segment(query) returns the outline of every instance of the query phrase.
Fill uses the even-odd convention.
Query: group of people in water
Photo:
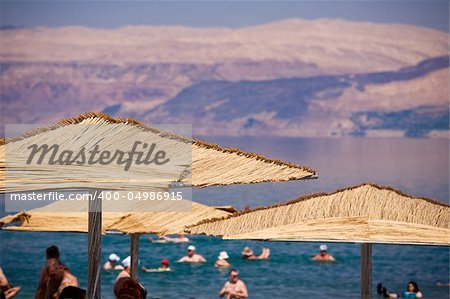
[[[389,292],[380,282],[377,286],[377,291],[378,295],[382,295],[385,298],[423,298],[423,295],[419,288],[417,283],[414,281],[409,281],[406,288],[406,291],[399,293],[395,293]]]
[[[227,280],[219,293],[220,298],[225,296],[229,299],[243,299],[248,298],[248,291],[246,285],[239,277],[239,270],[232,268],[228,274],[229,280]],[[121,271],[118,275],[115,283],[114,292],[117,298],[122,298],[119,290],[129,286],[129,284],[125,285],[122,280],[126,278],[130,279],[130,258],[129,256],[122,261],[120,266],[118,263],[121,259],[114,253],[112,253],[103,267],[106,270],[117,270]],[[179,259],[177,262],[182,263],[204,263],[208,261],[201,254],[197,253],[195,245],[189,245],[187,248],[187,254]],[[255,256],[253,252],[249,247],[245,247],[242,253],[242,258],[247,260],[258,259],[260,260],[269,258],[270,254],[270,250],[265,247],[259,256]],[[230,255],[225,251],[221,251],[218,256],[214,266],[221,268],[227,268],[232,266],[228,261]],[[173,271],[171,270],[168,259],[163,259],[159,268],[149,268],[143,267],[140,269],[144,272],[162,272]],[[142,294],[134,295],[136,299],[145,298],[146,294],[145,288],[141,285],[139,286],[134,286],[132,290],[138,289],[142,290]],[[155,242],[166,243],[168,239],[162,239],[160,238]],[[181,243],[171,238],[169,242]]]
[[[57,246],[51,246],[46,249],[46,263],[41,272],[35,299],[53,299],[57,298],[86,299],[86,291],[80,288],[78,280],[71,272],[68,267],[61,262],[59,250]],[[131,257],[127,257],[120,262],[120,258],[117,254],[113,253],[108,256],[108,261],[102,266],[105,271],[119,271],[114,283],[114,296],[119,299],[126,298],[143,299],[147,297],[147,292],[143,285],[131,277]],[[221,250],[213,266],[220,268],[231,268],[228,273],[228,278],[219,293],[220,298],[226,296],[227,299],[243,299],[248,298],[248,291],[245,283],[239,277],[239,271],[231,266],[228,253]],[[385,298],[422,298],[423,295],[415,281],[409,281],[406,291],[399,293],[389,292],[381,283],[377,285],[377,294]],[[11,299],[20,292],[20,287],[14,287],[8,281],[0,267],[0,278],[1,294],[0,299]],[[195,245],[188,245],[187,254],[179,259],[178,263],[203,263],[207,261],[201,254],[197,253]],[[245,247],[240,255],[245,260],[267,260],[270,256],[270,248],[263,248],[260,255],[255,255],[253,250],[249,247]],[[335,258],[327,252],[327,246],[323,244],[319,247],[319,253],[310,258],[315,261],[334,262]],[[141,272],[168,272],[172,270],[168,259],[162,259],[159,268],[141,268]],[[190,240],[182,234],[175,238],[161,237],[157,240],[150,239],[151,242],[166,243],[186,243]],[[445,284],[436,284],[440,286]]]
[[[130,257],[125,258],[119,265],[120,257],[116,254],[112,252],[103,267],[106,270],[116,270],[120,271],[117,277],[114,292],[117,298],[121,298],[119,290],[130,286],[130,282],[124,283],[125,278],[130,279]],[[233,267],[228,273],[229,280],[226,281],[219,293],[220,298],[225,296],[229,299],[243,299],[248,298],[248,291],[245,283],[239,277],[239,271]],[[205,257],[198,253],[195,245],[188,245],[186,255],[176,261],[180,263],[203,263],[207,262]],[[270,256],[270,248],[263,248],[261,254],[255,255],[253,250],[246,245],[241,254],[242,259],[247,260],[267,260]],[[229,259],[230,257],[226,251],[221,251],[215,261],[214,266],[220,268],[232,268]],[[175,238],[164,237],[160,237],[156,240],[150,238],[149,241],[157,243],[186,243],[190,240],[182,234]],[[312,257],[312,260],[319,261],[335,261],[334,257],[327,253],[327,245],[321,245],[319,254]],[[169,264],[169,260],[163,259],[159,268],[151,268],[141,267],[142,272],[163,272],[172,271]],[[146,291],[143,286],[136,282],[133,286],[133,292],[140,290],[142,296],[134,298],[145,298]]]
[[[248,298],[248,291],[245,283],[239,277],[239,271],[233,267],[228,273],[229,280],[226,281],[219,293],[220,298],[225,296],[229,299],[243,299]],[[382,284],[378,284],[377,289],[378,294],[385,298],[422,298],[423,296],[416,282],[410,281],[407,286],[407,290],[401,293],[397,293],[389,292]],[[129,270],[130,256],[122,261],[122,266],[116,263],[121,259],[114,253],[109,256],[109,260],[104,265],[104,270],[122,270],[118,276],[116,283],[123,277],[129,277]],[[181,263],[204,263],[208,261],[201,254],[197,253],[195,246],[189,245],[187,248],[187,254],[177,261]],[[250,247],[246,246],[241,253],[241,257],[245,260],[265,260],[270,258],[270,248],[263,248],[260,255],[255,255],[253,250]],[[328,251],[327,245],[323,244],[319,246],[319,253],[310,258],[314,261],[333,262],[336,260]],[[226,251],[221,251],[215,261],[214,266],[220,268],[232,268],[229,259],[230,257]],[[160,267],[151,269],[143,267],[140,269],[144,272],[160,272],[173,271],[170,267],[168,259],[162,259]],[[164,243],[184,243],[189,241],[183,234],[176,238],[160,238],[157,240],[149,239],[153,242]],[[117,288],[115,286],[115,295]],[[145,290],[142,286],[141,289]]]

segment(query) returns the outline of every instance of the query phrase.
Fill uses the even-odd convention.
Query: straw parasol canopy
[[[114,118],[102,113],[87,113],[77,117],[65,119],[53,125],[36,129],[18,138],[8,139],[0,142],[0,192],[19,192],[35,190],[60,189],[139,190],[166,190],[168,185],[178,182],[186,186],[193,186],[201,188],[216,185],[244,184],[264,182],[273,182],[304,179],[315,177],[315,172],[307,167],[267,158],[260,155],[241,151],[237,149],[223,148],[217,145],[191,139],[165,132],[132,119],[124,118]],[[30,156],[30,147],[34,144],[59,145],[60,151],[69,150],[75,153],[92,149],[98,144],[104,150],[113,152],[119,150],[126,152],[130,150],[130,145],[137,141],[153,143],[163,148],[171,162],[165,167],[159,167],[135,164],[124,174],[122,165],[112,163],[98,167],[90,165],[63,165],[47,163],[29,165],[25,163]]]
[[[216,217],[224,217],[232,214],[229,212],[225,211],[187,200],[180,200],[182,201],[152,202],[152,208],[155,212],[145,211],[148,203],[143,201],[128,204],[133,205],[132,210],[135,211],[141,209],[145,212],[134,212],[130,213],[118,212],[108,212],[102,213],[102,227],[103,233],[110,231],[132,234],[137,233],[166,234],[182,233],[186,225],[192,225],[200,221]],[[0,227],[7,230],[22,231],[69,232],[88,232],[88,205],[85,201],[81,203],[72,201],[59,201],[47,205],[43,207],[24,212],[6,216],[0,219]],[[120,211],[115,202],[104,201],[104,208],[109,209],[114,208]],[[111,208],[107,206],[114,204]]]
[[[87,113],[76,117],[63,120],[54,125],[38,128],[21,137],[0,141],[0,193],[14,193],[43,190],[88,190],[96,194],[94,200],[84,204],[76,201],[55,203],[34,211],[5,217],[0,221],[5,224],[19,221],[20,226],[7,228],[18,230],[69,231],[88,232],[88,298],[100,298],[101,232],[113,230],[131,234],[130,244],[132,277],[137,278],[139,233],[161,233],[182,232],[186,225],[211,217],[225,217],[229,212],[192,203],[190,211],[159,211],[155,213],[142,211],[127,204],[123,208],[134,213],[103,213],[105,206],[97,195],[99,190],[147,191],[152,192],[168,191],[171,186],[194,186],[200,188],[217,185],[243,184],[297,180],[317,177],[315,172],[306,167],[268,158],[236,149],[229,149],[165,132],[132,119],[122,118],[116,119],[101,113]],[[137,146],[148,147],[147,153],[135,151]],[[92,152],[96,152],[101,147],[100,157],[92,159]]]
[[[444,203],[429,199],[413,197],[391,188],[366,183],[361,185],[338,190],[332,193],[322,193],[298,198],[289,202],[268,207],[259,208],[213,220],[206,220],[186,229],[188,233],[222,236],[226,239],[243,239],[289,241],[314,241],[412,244],[439,245],[450,245],[450,206]]]

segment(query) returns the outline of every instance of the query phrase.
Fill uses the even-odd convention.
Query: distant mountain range
[[[47,123],[88,111],[103,111],[111,115],[133,117],[148,123],[192,123],[196,135],[341,136],[345,135],[374,136],[449,137],[449,33],[406,25],[366,23],[324,19],[312,21],[289,20],[240,29],[135,26],[111,30],[71,27],[57,28],[7,29],[0,30],[1,97],[3,123]]]

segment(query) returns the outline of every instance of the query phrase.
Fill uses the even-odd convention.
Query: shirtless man
[[[319,246],[320,252],[320,253],[316,255],[312,258],[312,260],[317,261],[335,261],[335,258],[331,255],[327,253],[327,245],[323,244]]]
[[[104,270],[122,270],[124,269],[123,266],[116,264],[120,261],[120,257],[114,253],[113,253],[109,255],[108,260],[103,266]]]
[[[123,282],[132,281],[131,283],[139,285],[140,288],[143,293],[143,298],[147,298],[146,297],[147,292],[145,288],[141,283],[134,281],[135,280],[131,278],[131,256],[126,257],[128,258],[123,259],[121,263],[122,263],[124,269],[120,272],[116,278],[115,282],[114,291],[116,294],[116,289],[118,289],[122,288],[123,284]],[[140,260],[138,260],[138,265],[140,264]],[[133,298],[137,298],[139,297],[135,297]],[[125,297],[128,298],[130,297]]]
[[[149,237],[148,239],[150,242],[157,243],[185,243],[190,242],[189,238],[186,237],[184,233],[180,233],[177,237],[174,238],[161,235],[162,236],[159,236],[157,240],[152,239],[154,238]]]
[[[198,263],[206,262],[206,259],[201,255],[196,253],[196,249],[195,246],[191,245],[187,247],[187,250],[188,252],[186,256],[182,257],[178,262]]]
[[[184,233],[180,233],[176,238],[174,238],[163,236],[163,238],[166,242],[171,243],[186,243],[190,241],[185,235]]]
[[[128,257],[122,260],[123,269],[118,275],[116,278],[116,282],[120,279],[126,277],[131,277],[131,258],[129,255]]]
[[[221,251],[216,262],[215,263],[215,267],[224,268],[232,266],[228,262],[229,257],[226,251]]]
[[[238,270],[234,269],[230,269],[229,276],[230,280],[225,283],[219,294],[219,297],[227,296],[227,299],[243,299],[248,298],[248,292],[245,283],[241,280],[239,278],[239,274]]]

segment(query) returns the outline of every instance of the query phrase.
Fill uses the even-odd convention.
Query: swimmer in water
[[[234,269],[230,269],[229,276],[230,280],[225,283],[223,287],[219,293],[219,297],[223,297],[226,295],[228,299],[244,299],[248,298],[248,291],[245,284],[242,280],[239,279],[239,274],[238,270]]]
[[[116,264],[120,261],[120,257],[114,253],[113,253],[109,255],[108,260],[103,266],[104,270],[122,270],[124,269],[123,266]]]
[[[312,260],[317,261],[335,261],[335,258],[331,255],[327,253],[327,245],[323,244],[319,246],[320,252],[320,253],[316,255],[312,258]]]
[[[450,282],[444,282],[446,283],[438,282],[437,281],[436,286],[443,287],[445,287],[450,286]]]
[[[185,243],[190,242],[189,238],[186,237],[184,233],[180,233],[177,237],[174,238],[161,235],[157,237],[159,238],[156,240],[150,237],[147,239],[151,242],[156,243]]]
[[[154,243],[167,243],[167,241],[166,241],[164,236],[163,235],[159,235],[158,238],[157,240],[156,238],[156,240],[151,237],[148,238],[148,241]]]
[[[116,278],[116,282],[120,279],[126,277],[131,277],[131,257],[129,256],[123,260],[122,261],[123,269],[118,275]],[[140,264],[140,260],[138,260],[138,265]]]
[[[163,238],[166,242],[171,243],[186,243],[190,241],[189,238],[186,237],[185,234],[181,233],[175,238],[174,238],[163,236]]]
[[[215,267],[224,268],[229,267],[230,265],[227,260],[228,260],[229,257],[226,251],[221,251],[216,262],[215,263]]]
[[[423,295],[419,288],[417,283],[414,281],[409,281],[407,285],[407,290],[399,294],[393,293],[388,292],[386,288],[380,282],[377,286],[377,291],[378,295],[383,295],[384,298],[423,298]]]
[[[252,249],[246,246],[242,252],[242,258],[246,260],[264,260],[269,258],[270,254],[270,249],[268,248],[263,248],[262,253],[258,256],[254,255],[254,253]]]
[[[158,268],[154,268],[150,269],[148,268],[142,267],[142,272],[165,272],[172,271],[170,267],[169,266],[169,260],[165,259],[164,258],[161,262],[161,266]]]
[[[201,255],[196,253],[196,249],[195,246],[191,245],[187,248],[188,254],[177,261],[180,262],[197,263],[201,263],[206,262],[206,259]]]

